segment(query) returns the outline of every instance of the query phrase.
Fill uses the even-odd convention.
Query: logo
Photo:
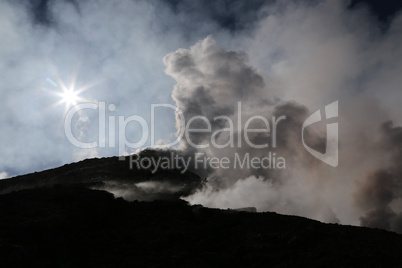
[[[327,124],[326,129],[327,133],[326,144],[326,153],[321,153],[313,149],[306,144],[304,140],[304,129],[308,126],[322,120],[321,115],[321,111],[317,110],[304,121],[302,128],[302,139],[303,145],[310,154],[329,165],[334,167],[338,166],[338,123],[331,123]],[[337,101],[325,106],[325,119],[335,118],[338,117],[338,101]]]
[[[281,121],[286,120],[286,116],[272,116],[271,120],[261,115],[255,115],[247,117],[242,115],[241,101],[237,103],[237,110],[232,117],[221,115],[211,118],[199,115],[185,118],[183,113],[178,107],[168,104],[152,104],[150,125],[142,116],[136,114],[128,116],[111,114],[117,108],[113,103],[107,106],[105,102],[98,103],[82,103],[74,106],[67,112],[64,123],[66,136],[69,141],[78,148],[84,149],[103,148],[117,148],[122,159],[131,152],[148,144],[161,148],[169,148],[181,142],[198,150],[202,153],[209,150],[226,149],[232,149],[227,152],[235,152],[233,157],[216,158],[211,156],[203,161],[194,158],[195,164],[206,163],[210,166],[219,165],[215,168],[228,168],[228,162],[245,169],[278,168],[285,167],[284,157],[268,151],[266,157],[251,157],[247,154],[237,155],[236,149],[246,145],[248,150],[253,152],[257,149],[277,148],[277,126]],[[318,159],[333,167],[338,166],[338,123],[326,123],[326,152],[322,153],[313,149],[305,143],[304,131],[306,127],[321,121],[338,117],[338,100],[324,107],[326,108],[322,119],[321,110],[317,110],[306,119],[302,126],[302,144],[308,152]],[[177,121],[181,127],[175,141],[159,145],[155,145],[155,127],[156,123],[155,110],[161,108],[168,108],[175,112]],[[98,123],[97,135],[90,136],[92,142],[85,142],[81,140],[85,137],[79,129],[79,122],[88,120],[85,110],[97,111]],[[137,142],[131,142],[126,136],[126,129],[128,124],[138,123]],[[75,116],[77,123],[73,123]],[[258,137],[269,137],[262,139]],[[158,163],[153,163],[158,167]]]

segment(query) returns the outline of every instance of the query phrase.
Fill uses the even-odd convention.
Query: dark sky
[[[214,1],[192,0],[160,0],[155,2],[169,7],[176,13],[184,12],[194,15],[194,20],[193,22],[195,26],[199,20],[210,20],[214,21],[220,26],[232,32],[245,29],[252,26],[260,17],[258,11],[265,5],[269,5],[276,2],[275,0],[218,0]],[[364,6],[368,7],[371,13],[378,18],[378,20],[386,26],[390,19],[398,12],[402,9],[402,1],[394,0],[351,0],[349,7],[353,9]],[[52,22],[52,15],[48,11],[48,4],[55,0],[30,0],[35,22],[42,24],[48,24]],[[66,0],[74,5],[79,9],[79,2],[75,0]]]
[[[402,9],[402,1],[396,0],[388,0],[384,1],[378,0],[352,0],[351,5],[352,9],[353,8],[360,5],[367,5],[372,13],[379,18],[380,21],[385,22],[386,22],[398,12]]]

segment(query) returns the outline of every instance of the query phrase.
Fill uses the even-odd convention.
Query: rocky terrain
[[[128,170],[124,161],[113,158],[88,160],[54,169],[0,181],[0,261],[2,267],[75,267],[79,266],[114,267],[126,266],[135,267],[287,267],[402,267],[402,235],[383,230],[323,223],[301,217],[280,215],[272,212],[252,213],[253,208],[247,208],[243,211],[211,209],[197,205],[193,206],[178,198],[202,186],[202,179],[192,173],[181,174],[177,172],[151,174],[137,170]],[[163,182],[173,185],[185,185],[162,195],[151,192],[147,201],[131,201],[118,198],[109,192],[94,189],[111,182],[126,182],[125,186],[151,181]],[[147,193],[143,189],[140,196]]]

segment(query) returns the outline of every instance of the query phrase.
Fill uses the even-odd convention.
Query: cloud
[[[78,159],[75,155],[76,148],[69,143],[65,136],[63,122],[65,109],[64,105],[54,105],[61,99],[54,92],[61,92],[61,81],[68,87],[75,81],[76,88],[89,88],[79,95],[91,102],[105,101],[116,105],[116,111],[107,115],[127,117],[135,113],[149,120],[151,103],[171,103],[169,88],[174,84],[163,72],[162,57],[174,48],[187,43],[179,29],[169,25],[174,22],[172,11],[164,4],[155,5],[144,1],[124,1],[101,2],[95,1],[76,2],[72,1],[35,1],[20,2],[10,1],[2,1],[0,11],[0,32],[4,39],[0,48],[0,62],[1,79],[0,84],[2,112],[0,118],[0,126],[7,131],[0,132],[0,140],[2,148],[0,155],[1,169],[7,171],[11,176],[58,166]],[[88,141],[98,140],[98,114],[94,111],[88,110],[83,113],[91,123],[85,134]],[[172,124],[161,124],[157,131],[160,139],[166,139],[174,130],[174,113],[159,114],[159,120],[170,121]],[[139,127],[132,124],[126,131],[131,141],[139,138]],[[100,148],[99,156],[110,156],[119,154],[117,148]],[[165,33],[164,27],[172,30]]]
[[[163,64],[161,60],[166,54],[181,46],[187,46],[209,34],[228,36],[227,28],[232,28],[231,32],[243,31],[246,22],[251,26],[258,21],[253,15],[263,3],[259,1],[228,3],[211,3],[207,6],[202,2],[186,2],[158,1],[152,2],[137,0],[109,1],[102,3],[96,0],[80,1],[39,1],[33,0],[23,2],[1,1],[0,20],[0,33],[4,40],[0,48],[0,69],[1,73],[0,90],[2,95],[1,106],[0,127],[11,130],[0,133],[0,140],[2,148],[0,155],[0,168],[7,171],[11,176],[58,166],[78,159],[75,155],[76,148],[67,141],[63,130],[64,105],[54,106],[61,99],[51,92],[61,92],[60,81],[68,87],[75,81],[76,88],[89,88],[79,95],[91,102],[105,101],[116,105],[116,110],[107,115],[127,117],[136,114],[150,121],[150,103],[173,103],[169,92],[174,83],[163,71]],[[171,140],[171,133],[175,132],[174,115],[171,111],[158,114],[158,121],[163,122],[156,129],[156,139]],[[85,115],[92,123],[86,134],[87,140],[98,140],[98,114],[93,111],[85,111]],[[132,141],[140,139],[140,127],[131,123],[126,134]],[[101,148],[98,152],[98,156],[110,156],[119,154],[117,148]],[[229,24],[225,22],[226,17],[234,18]],[[200,20],[195,21],[193,16],[200,16]],[[212,10],[218,12],[211,17]]]

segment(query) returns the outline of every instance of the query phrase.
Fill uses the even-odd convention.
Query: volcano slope
[[[173,168],[159,169],[153,164],[152,159],[165,158],[171,158],[170,152],[164,151],[158,151],[147,149],[131,157],[126,157],[122,159],[115,157],[95,159],[87,159],[83,161],[66,165],[56,168],[20,176],[10,179],[0,180],[0,194],[8,193],[20,190],[31,189],[61,185],[80,186],[93,189],[101,189],[116,193],[131,200],[179,199],[181,196],[185,196],[202,187],[204,180],[189,170],[181,170]],[[137,158],[146,160],[143,163],[146,168],[133,164]],[[149,160],[149,165],[145,162]]]
[[[178,198],[202,186],[202,180],[193,173],[182,174],[178,171],[155,174],[137,170],[127,170],[126,162],[111,158],[88,160],[54,169],[0,181],[0,262],[2,267],[22,267],[39,266],[46,267],[109,266],[161,267],[215,267],[219,266],[250,267],[402,267],[402,235],[383,230],[323,223],[301,217],[280,215],[272,212],[252,213],[242,211],[211,209],[196,205],[192,206]],[[185,185],[162,195],[151,192],[148,201],[127,201],[108,192],[94,189],[114,180],[115,185],[123,181],[126,186],[151,181],[162,181],[177,185]],[[141,192],[141,197],[148,192]],[[127,184],[130,180],[135,182]]]

